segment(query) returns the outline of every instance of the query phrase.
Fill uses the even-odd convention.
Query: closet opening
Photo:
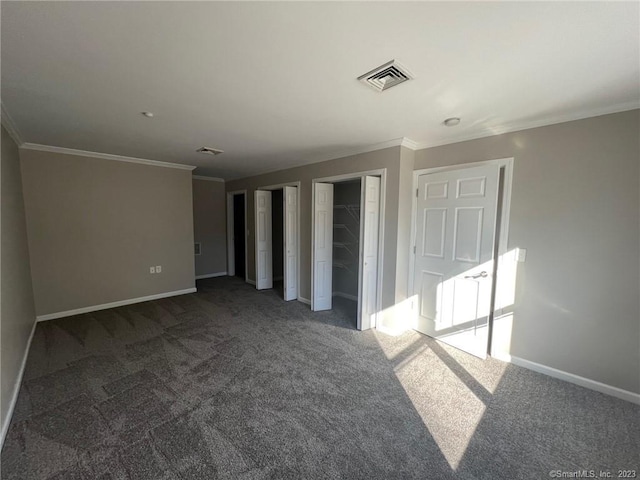
[[[312,290],[311,307],[313,311],[334,310],[345,327],[363,330],[375,327],[380,307],[381,273],[378,267],[381,263],[382,241],[382,229],[384,209],[384,191],[386,180],[386,169],[376,171],[344,175],[313,180],[312,209]]]
[[[360,255],[360,215],[361,181],[359,178],[334,184],[333,227],[332,295],[332,309],[352,327],[357,329],[359,259]]]
[[[255,207],[255,251],[256,289],[275,289],[280,296],[286,301],[298,299],[299,267],[299,214],[298,199],[299,181],[291,184],[261,187],[254,192]]]
[[[227,193],[227,276],[238,276],[247,282],[247,213],[246,190]]]

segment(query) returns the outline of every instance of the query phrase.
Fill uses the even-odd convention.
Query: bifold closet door
[[[313,260],[314,271],[313,276],[312,311],[330,310],[332,306],[332,275],[333,253],[333,184],[321,183],[315,183],[313,195],[314,213]]]
[[[363,178],[361,193],[361,221],[360,230],[361,246],[359,293],[357,328],[361,330],[366,330],[375,326],[378,300],[377,296],[378,274],[378,258],[381,179],[377,177],[367,176]]]
[[[270,191],[255,190],[255,257],[256,279],[256,289],[260,290],[273,288],[272,253],[272,196]]]
[[[297,300],[298,265],[298,259],[297,255],[298,249],[298,240],[297,236],[298,228],[298,191],[297,187],[286,186],[283,191],[284,233],[284,301]]]

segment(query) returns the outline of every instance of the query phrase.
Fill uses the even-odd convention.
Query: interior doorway
[[[284,204],[283,206],[284,197],[282,189],[277,189],[272,191],[272,254],[273,276],[273,287],[279,296],[284,298],[284,251],[285,247],[284,240]]]
[[[381,275],[379,271],[383,241],[381,226],[383,222],[384,190],[386,171],[381,170],[313,180],[312,261],[312,311],[337,310],[357,329],[364,330],[375,327],[380,305]]]
[[[293,300],[298,298],[299,285],[299,211],[298,200],[299,182],[289,184],[261,187],[254,192],[255,198],[255,246],[256,288],[260,290],[274,288],[285,301]]]
[[[415,198],[414,202],[412,268],[410,279],[410,292],[418,298],[414,329],[483,359],[491,350],[497,279],[500,272],[498,266],[504,264],[507,245],[509,207],[513,158],[445,168],[417,171],[414,175]]]
[[[360,225],[361,178],[334,183],[333,226],[332,294],[332,309],[339,311],[341,315],[350,321],[353,327],[357,327],[358,280],[360,249]]]
[[[246,190],[241,191],[231,192],[227,193],[227,272],[228,276],[238,276],[247,282],[247,213]]]

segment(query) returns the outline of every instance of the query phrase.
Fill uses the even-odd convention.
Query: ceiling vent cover
[[[220,154],[225,153],[221,150],[209,147],[202,147],[195,150],[199,153],[201,153],[214,156]]]
[[[359,77],[358,80],[368,85],[372,88],[380,92],[404,82],[413,78],[407,69],[398,64],[395,60],[393,60]]]

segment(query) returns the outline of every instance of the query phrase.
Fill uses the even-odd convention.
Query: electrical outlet
[[[162,266],[159,265],[155,267],[156,271],[156,273],[161,273],[162,271]]]
[[[151,268],[150,266],[150,274],[155,274],[156,272],[156,268],[152,266]]]

